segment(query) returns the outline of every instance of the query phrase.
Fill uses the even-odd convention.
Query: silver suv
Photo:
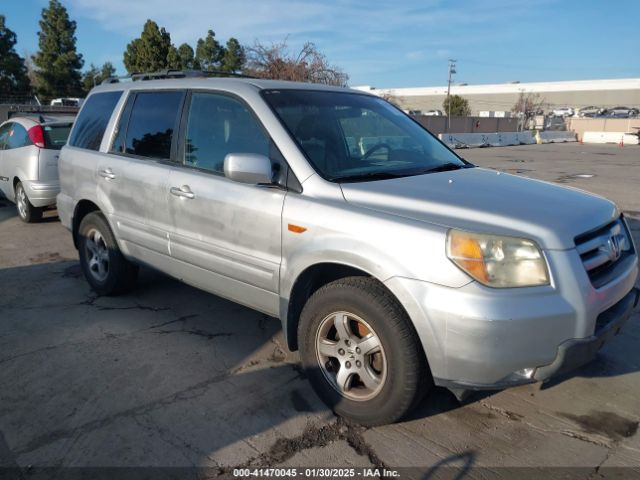
[[[376,96],[352,90],[307,84],[232,78],[181,78],[110,83],[94,89],[84,104],[60,160],[61,192],[58,197],[59,218],[72,232],[86,279],[101,296],[124,292],[134,285],[138,265],[149,265],[194,286],[281,319],[289,349],[297,350],[315,391],[337,413],[367,425],[393,422],[407,413],[434,385],[445,386],[461,397],[470,390],[497,389],[543,380],[586,363],[624,325],[638,301],[636,251],[624,218],[612,202],[592,194],[472,166],[400,110]]]
[[[6,198],[15,202],[20,219],[26,222],[34,222],[41,219],[44,208],[54,206],[59,192],[58,169],[58,161],[59,151],[66,142],[72,125],[72,117],[65,118],[36,116],[37,117],[14,117],[0,125],[0,189]]]

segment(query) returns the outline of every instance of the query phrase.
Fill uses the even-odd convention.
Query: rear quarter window
[[[45,142],[45,147],[48,149],[60,150],[66,143],[71,129],[71,124],[66,125],[47,125],[43,126],[43,130]]]
[[[114,109],[122,94],[121,91],[113,92],[97,93],[90,96],[83,107],[76,121],[69,140],[69,145],[80,148],[98,151],[105,131]]]

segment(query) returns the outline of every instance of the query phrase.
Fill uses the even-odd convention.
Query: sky
[[[300,48],[306,41],[313,41],[333,64],[342,68],[349,76],[350,86],[371,85],[379,88],[441,86],[447,83],[448,58],[458,60],[454,83],[483,84],[488,83],[575,80],[640,77],[640,2],[636,0],[601,1],[595,0],[405,0],[326,0],[313,2],[300,0],[61,0],[77,24],[77,46],[85,61],[85,67],[110,61],[121,75],[126,74],[121,59],[128,42],[140,35],[144,22],[150,18],[169,31],[176,46],[186,41],[192,45],[211,28],[222,43],[233,35],[243,44],[282,42],[285,38],[292,49]],[[38,20],[48,0],[0,0],[0,13],[6,16],[7,25],[18,37],[17,51],[22,55],[37,51]]]

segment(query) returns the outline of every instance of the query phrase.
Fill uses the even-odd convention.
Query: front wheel
[[[104,216],[98,212],[93,212],[86,215],[82,220],[78,229],[79,241],[78,240],[80,262],[85,278],[94,290],[100,295],[114,295],[126,292],[134,286],[137,276],[138,268],[127,260],[121,253],[114,236]]]
[[[24,223],[31,223],[39,221],[42,217],[43,213],[43,208],[34,207],[31,203],[28,198],[22,182],[17,182],[15,189],[15,201],[19,217]]]
[[[431,386],[432,381],[423,352],[409,318],[390,292],[374,279],[363,277],[349,277],[329,283],[314,293],[305,306],[301,315],[298,335],[302,362],[312,386],[325,403],[338,414],[364,425],[375,425],[391,423],[403,417],[422,397]]]

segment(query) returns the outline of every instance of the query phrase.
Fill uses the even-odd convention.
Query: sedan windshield
[[[382,99],[358,93],[300,90],[268,90],[263,93],[266,100],[289,131],[316,171],[325,179],[336,182],[349,182],[378,180],[464,168],[472,166],[462,160],[449,150],[422,127],[401,111]]]

